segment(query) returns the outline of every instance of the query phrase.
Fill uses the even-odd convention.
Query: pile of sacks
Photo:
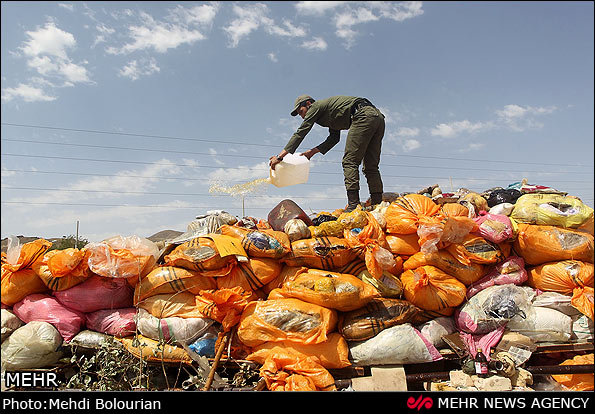
[[[283,200],[265,219],[244,218],[240,220],[220,211],[201,217],[188,226],[188,232],[159,249],[153,242],[136,236],[119,236],[79,249],[47,251],[52,244],[42,239],[20,246],[14,244],[2,258],[2,370],[12,370],[43,366],[59,360],[61,342],[71,342],[89,330],[116,337],[130,352],[147,360],[192,363],[194,355],[213,357],[220,344],[226,344],[224,356],[256,362],[269,390],[335,390],[335,382],[329,370],[355,365],[412,364],[439,360],[443,337],[458,332],[472,358],[480,347],[488,357],[506,332],[520,333],[535,343],[593,340],[593,210],[577,199],[564,194],[520,189],[518,195],[499,189],[483,195],[464,190],[456,194],[407,194],[366,210],[322,212],[311,219],[292,200]]]

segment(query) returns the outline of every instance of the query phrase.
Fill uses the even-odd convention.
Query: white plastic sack
[[[299,219],[291,219],[287,221],[284,227],[284,231],[288,236],[290,241],[293,242],[297,240],[305,239],[310,238],[311,234],[310,230],[303,220]]]
[[[434,346],[430,343],[410,324],[402,324],[385,329],[375,336],[365,341],[355,343],[349,347],[351,358],[354,364],[361,365],[412,364],[417,363],[431,362],[442,359],[441,355]]]
[[[577,340],[583,342],[587,341],[592,343],[594,339],[594,325],[593,321],[587,316],[580,313],[572,317],[572,340]]]
[[[509,321],[506,327],[508,330],[522,334],[530,338],[536,343],[543,342],[549,342],[560,343],[568,342],[572,334],[572,318],[556,310],[548,308],[532,306],[526,313],[526,317],[524,319],[517,315]]]
[[[569,316],[572,316],[582,314],[579,310],[572,306],[571,301],[572,297],[571,296],[556,292],[544,292],[534,298],[532,302],[533,306],[544,307],[553,309],[563,313]]]
[[[514,205],[510,203],[502,203],[500,204],[494,205],[494,206],[490,208],[489,213],[492,214],[498,214],[503,215],[510,216],[511,214],[514,209]]]
[[[177,317],[157,318],[144,309],[139,308],[135,319],[139,332],[143,335],[157,341],[163,340],[169,344],[190,344],[203,334],[215,322],[211,319],[205,318],[183,318]]]
[[[2,370],[12,371],[35,368],[41,368],[55,363],[62,357],[62,353],[60,349],[63,341],[62,337],[56,328],[47,322],[33,321],[15,330],[1,346],[1,364]]]
[[[71,346],[73,346],[90,349],[100,349],[102,345],[108,343],[112,337],[112,336],[103,333],[97,332],[90,330],[83,330],[76,335],[68,344]],[[116,344],[120,344],[118,341],[112,341]]]
[[[531,302],[534,296],[534,290],[530,287],[518,286],[510,284],[506,285],[497,285],[489,287],[481,291],[464,303],[455,313],[455,319],[458,329],[465,332],[473,334],[486,334],[508,323],[510,319],[517,315],[526,316],[527,312],[532,307]]]
[[[454,333],[456,329],[455,323],[453,317],[439,317],[422,324],[416,327],[425,338],[436,347],[440,347],[446,344],[441,337]]]
[[[24,325],[24,322],[22,321],[15,315],[7,309],[1,309],[1,341],[3,342],[17,329]]]

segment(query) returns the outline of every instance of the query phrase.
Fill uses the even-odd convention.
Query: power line
[[[32,170],[2,169],[2,171],[11,172],[42,174],[72,175],[110,177],[121,178],[139,178],[165,180],[188,181],[199,181],[206,182],[205,178],[177,177],[149,176],[133,175],[125,175],[93,173],[75,172]],[[498,178],[481,178],[459,177],[431,176],[420,176],[394,175],[392,176],[382,176],[388,178],[401,178],[427,180],[445,180],[478,181],[497,182]],[[301,185],[311,186],[332,186],[338,183],[315,183],[309,182]],[[550,180],[551,182],[564,183],[593,183],[590,181],[570,181]],[[245,180],[229,180],[229,182],[245,182]]]
[[[110,131],[72,128],[13,123],[2,122],[1,125],[25,128],[31,128],[66,131],[84,133],[89,133],[135,137],[164,139],[214,143],[236,145],[243,145],[260,147],[279,148],[279,145],[260,144],[223,140],[213,140],[197,138],[190,138],[162,135],[158,135],[138,133],[130,133]],[[438,159],[462,161],[483,162],[494,162],[501,163],[542,165],[557,166],[577,166],[576,164],[535,162],[527,161],[495,160],[471,159],[449,157],[425,156],[390,154],[383,154],[383,156],[390,156],[412,158],[419,158]],[[593,165],[582,165],[586,167],[593,167]]]
[[[218,166],[195,165],[187,164],[166,163],[123,160],[115,160],[71,157],[47,156],[6,153],[2,153],[2,156],[7,156],[31,158],[58,159],[63,160],[88,161],[93,162],[120,163],[129,164],[152,165],[158,165],[176,167],[204,168],[215,169],[235,169],[242,168],[243,170],[268,172],[268,169],[245,167],[235,167],[225,168]],[[339,172],[332,172],[314,171],[310,174],[341,175],[343,174]],[[458,169],[460,168],[435,167],[415,166],[422,168]],[[384,178],[402,178],[402,176],[383,175]],[[555,180],[555,182],[591,182],[589,181],[575,181],[577,180],[567,181]],[[537,171],[532,171],[535,173],[548,174],[558,174],[554,173]],[[505,172],[515,172],[515,171],[505,170],[492,170],[490,171]],[[483,168],[473,169],[471,170],[488,171]],[[517,171],[518,172],[533,172],[531,171]]]
[[[56,205],[75,206],[98,207],[120,207],[143,208],[160,208],[183,209],[220,209],[222,206],[183,206],[161,205],[142,205],[120,204],[75,203],[48,202],[10,201],[0,201],[1,204],[21,204],[32,205]],[[250,209],[265,209],[270,210],[270,207],[254,207],[250,206]]]
[[[256,159],[256,157],[248,155],[224,154],[214,154],[201,152],[181,151],[161,149],[138,148],[84,144],[29,140],[3,139],[4,141],[55,145],[100,149],[110,149],[147,152],[170,153],[188,155],[213,156]],[[484,167],[480,168],[454,167],[419,165],[387,164],[382,162],[381,166],[386,167],[413,168],[436,169],[462,170],[473,171],[507,172],[514,173],[524,173],[569,174],[593,174],[593,172],[553,171],[545,171],[523,170],[522,171],[505,169],[489,169]],[[341,164],[337,161],[317,160],[317,162],[331,164]],[[219,169],[224,167],[215,167]]]

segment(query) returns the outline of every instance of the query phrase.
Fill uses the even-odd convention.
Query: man
[[[340,130],[348,130],[342,164],[348,203],[344,211],[352,211],[360,204],[359,191],[359,166],[363,163],[363,172],[366,178],[372,206],[382,202],[383,186],[378,166],[380,161],[381,147],[385,129],[384,115],[367,99],[349,96],[335,96],[318,101],[307,95],[301,95],[295,101],[292,116],[300,115],[303,121],[279,155],[271,157],[269,165],[273,170],[288,152],[293,154],[315,123],[329,128],[329,135],[326,140],[317,146],[303,153],[308,159],[320,152],[324,155],[340,141]]]

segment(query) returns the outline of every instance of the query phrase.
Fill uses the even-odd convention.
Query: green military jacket
[[[329,135],[326,140],[317,147],[322,154],[325,154],[340,141],[340,130],[348,130],[351,124],[351,108],[355,101],[360,98],[351,96],[334,96],[326,99],[314,101],[309,108],[301,125],[292,136],[284,149],[288,152],[293,154],[297,149],[305,137],[313,127],[315,123],[321,126],[329,128]]]

